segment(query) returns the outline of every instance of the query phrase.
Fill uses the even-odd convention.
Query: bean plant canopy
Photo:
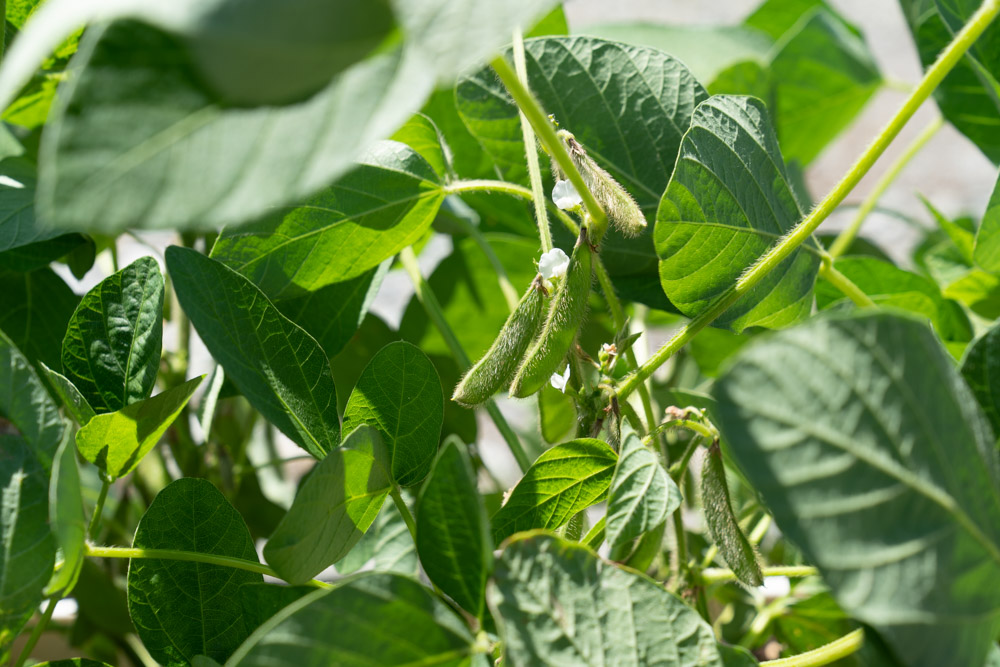
[[[858,236],[895,178],[943,125],[996,172],[1000,150],[1000,0],[900,0],[864,8],[905,18],[922,72],[900,83],[880,71],[868,36],[826,0],[765,0],[740,23],[702,27],[612,22],[576,28],[555,0],[4,0],[0,52],[0,664],[57,666],[554,665],[697,667],[1000,666],[1000,187],[963,217],[925,197],[923,218],[880,208],[911,223],[912,250]],[[828,192],[810,192],[805,175],[835,142],[854,159]],[[893,100],[870,140],[845,145],[843,131],[885,94]],[[879,159],[919,108],[930,124]],[[847,198],[868,172],[879,177],[852,199]],[[838,234],[820,224],[846,210]]]

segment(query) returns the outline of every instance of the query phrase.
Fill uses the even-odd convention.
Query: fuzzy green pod
[[[493,344],[480,360],[467,372],[454,391],[452,400],[466,407],[472,407],[481,404],[509,385],[528,347],[539,331],[543,320],[545,297],[540,278],[536,277],[501,329]]]
[[[542,329],[527,353],[510,386],[510,394],[517,397],[527,397],[542,389],[562,363],[585,317],[592,278],[592,249],[587,238],[586,228],[582,228],[580,236],[574,249],[566,275],[556,288]]]
[[[558,133],[566,145],[571,159],[583,178],[584,182],[604,211],[609,221],[623,234],[629,237],[638,236],[647,226],[647,221],[636,201],[610,174],[596,163],[571,133],[562,130]],[[565,177],[557,173],[560,179]]]
[[[759,564],[756,551],[743,532],[732,510],[720,448],[717,441],[707,450],[702,469],[702,501],[704,513],[709,530],[724,559],[740,581],[747,586],[760,586],[764,582]]]

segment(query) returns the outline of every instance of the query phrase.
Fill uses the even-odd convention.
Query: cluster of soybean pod
[[[592,280],[593,256],[604,230],[593,230],[589,216],[585,215],[565,276],[557,281],[551,294],[542,275],[537,275],[501,329],[489,350],[465,375],[455,389],[452,399],[467,408],[480,405],[505,388],[515,397],[522,398],[530,396],[541,390],[554,374],[561,368],[585,319]],[[597,165],[571,133],[561,129],[558,134],[588,188],[605,212],[609,221],[624,234],[634,237],[646,227],[646,221],[637,203],[609,173]],[[566,178],[553,160],[552,171],[557,182]]]

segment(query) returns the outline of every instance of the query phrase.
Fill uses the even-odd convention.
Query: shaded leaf
[[[62,440],[66,425],[55,404],[31,364],[4,333],[0,331],[0,415],[11,421],[30,445],[45,469],[50,470],[57,449]]]
[[[158,265],[152,257],[144,257],[106,278],[85,295],[72,315],[62,345],[62,362],[64,373],[97,412],[114,411],[148,397],[152,391],[158,370],[161,352],[164,284]]]
[[[46,595],[56,593],[67,595],[72,591],[80,574],[84,559],[84,544],[86,537],[87,526],[76,454],[75,443],[68,428],[54,458],[48,491],[48,508],[51,531],[62,558],[60,569],[53,576],[46,588]]]
[[[67,412],[76,422],[79,426],[83,426],[93,418],[96,413],[79,391],[66,377],[41,363],[41,368],[47,379],[61,401]]]
[[[497,544],[516,532],[533,529],[556,529],[568,522],[573,515],[602,500],[611,482],[618,456],[605,442],[590,438],[582,438],[555,446],[540,455],[510,493],[506,502],[492,518],[494,540]]]
[[[466,447],[459,439],[452,436],[446,440],[434,463],[434,467],[419,495],[416,514],[417,530],[417,548],[424,571],[433,583],[473,616],[481,619],[485,606],[486,581],[492,569],[493,547],[485,505],[477,487],[476,477]]]
[[[661,465],[656,454],[642,444],[641,438],[631,431],[623,440],[620,454],[609,489],[606,528],[606,539],[613,549],[625,544],[660,525],[681,503],[680,490]]]
[[[282,584],[255,582],[245,584],[240,587],[239,593],[242,604],[245,624],[250,631],[255,630],[261,625],[284,608],[306,595],[316,591],[315,587],[309,586],[290,586]]]
[[[538,409],[541,434],[545,441],[555,445],[566,438],[571,438],[577,434],[578,419],[575,401],[564,393],[547,384],[541,390],[538,394]]]
[[[26,273],[0,272],[0,291],[4,296],[5,307],[0,314],[0,327],[36,367],[39,362],[60,368],[63,336],[80,299],[62,279],[48,267]]]
[[[157,661],[167,666],[186,665],[199,653],[223,662],[247,637],[251,629],[245,624],[239,590],[242,585],[262,581],[260,574],[224,566],[178,560],[132,559],[128,574],[128,598],[129,612],[144,646]],[[183,477],[171,483],[156,496],[136,528],[132,547],[143,549],[170,549],[212,554],[259,562],[250,534],[242,518],[216,487],[206,480]]]
[[[981,664],[995,632],[1000,600],[1000,502],[995,441],[971,394],[932,332],[920,321],[872,312],[848,317],[821,317],[795,328],[758,339],[743,349],[715,386],[719,423],[734,459],[772,511],[781,531],[801,549],[807,561],[816,564],[838,602],[851,617],[875,627],[907,665]]]
[[[970,345],[960,365],[960,372],[968,384],[980,406],[992,425],[994,434],[1000,437],[1000,324],[996,324]]]
[[[359,540],[375,519],[391,487],[388,454],[376,429],[363,424],[347,436],[341,446],[334,449],[319,462],[302,485],[290,509],[264,547],[264,557],[282,578],[293,584],[304,583],[326,568],[341,559]]]
[[[683,142],[675,170],[660,203],[654,234],[662,287],[671,301],[687,316],[696,316],[803,217],[791,188],[778,145],[765,106],[755,98],[719,95],[699,105]],[[716,320],[716,326],[725,326],[739,333],[748,326],[783,327],[808,314],[812,305],[812,289],[819,266],[818,244],[810,239]]]
[[[204,378],[200,376],[146,399],[129,405],[115,412],[99,414],[88,421],[76,434],[76,446],[84,458],[97,466],[109,479],[117,479],[131,472],[155,445],[180,414]]]
[[[390,138],[395,141],[405,144],[411,148],[425,160],[433,169],[437,176],[444,177],[450,170],[449,159],[446,154],[443,137],[432,119],[425,114],[419,113],[413,116],[398,129]]]
[[[993,192],[975,238],[974,257],[976,264],[985,270],[1000,275],[1000,178],[998,178],[997,184]]]
[[[599,559],[585,547],[550,535],[535,533],[515,538],[505,549],[497,562],[494,587],[490,594],[490,605],[498,619],[505,650],[505,664],[518,665],[552,664],[569,665],[662,665],[666,667],[721,667],[722,663],[712,630],[693,609],[652,580]]]
[[[410,486],[422,480],[430,470],[440,437],[444,406],[444,400],[440,382],[433,366],[425,354],[412,344],[401,341],[388,344],[376,354],[362,373],[344,411],[343,430],[348,433],[361,424],[367,424],[377,429],[390,455],[392,479],[400,486]]]
[[[314,665],[360,664],[390,667],[407,664],[417,664],[449,666],[467,664],[472,650],[473,638],[462,620],[442,601],[415,580],[395,574],[373,573],[352,578],[332,590],[318,590],[287,606],[258,629],[227,663],[227,667],[249,667],[255,665],[272,667]]]
[[[240,391],[263,416],[314,457],[321,458],[340,441],[340,427],[337,412],[337,394],[327,357],[314,339],[280,313],[252,282],[225,266],[193,250],[172,246],[166,250],[166,260],[179,301],[208,349]]]

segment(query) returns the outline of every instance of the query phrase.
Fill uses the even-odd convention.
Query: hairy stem
[[[763,576],[783,576],[797,578],[819,575],[817,569],[810,566],[776,566],[774,567],[766,567],[762,569]],[[711,584],[738,580],[734,572],[728,569],[720,568],[706,568],[701,573],[701,581],[706,584]]]
[[[271,567],[255,562],[238,558],[213,554],[167,549],[152,549],[117,547],[104,547],[96,546],[85,543],[85,555],[92,557],[107,558],[150,559],[173,560],[196,562],[235,568],[279,578],[281,578]],[[332,588],[331,584],[313,579],[306,584],[319,588]]]
[[[876,306],[875,302],[852,281],[839,271],[830,263],[825,261],[821,264],[819,275],[823,277],[858,306],[862,308],[868,308]]]
[[[531,125],[523,111],[519,111],[519,115],[523,141],[525,148],[528,172],[530,181],[536,220],[538,226],[542,252],[547,252],[553,248],[552,236],[546,211],[540,166],[535,137]],[[513,41],[513,57],[517,78],[526,89],[528,84],[522,30],[518,28],[514,30]]]
[[[412,538],[416,543],[416,530],[415,521],[411,512],[405,501],[402,497],[398,486],[393,485],[390,494]]]
[[[844,254],[856,238],[864,221],[874,208],[882,195],[903,169],[943,125],[943,119],[939,116],[934,119],[911,143],[890,167],[885,172],[859,206],[853,219],[838,235],[828,250],[831,257],[836,258]]]
[[[431,320],[445,341],[461,370],[465,372],[472,364],[445,318],[441,306],[429,285],[423,277],[415,255],[411,247],[405,247],[398,255],[414,286],[416,295]],[[494,402],[490,399],[486,404],[486,409],[501,435],[508,445],[522,472],[526,471],[531,466],[531,461],[518,438]]]
[[[55,608],[60,598],[52,598],[48,600],[46,609],[34,627],[16,662],[15,667],[22,667],[31,654],[45,630],[53,614]]]
[[[100,526],[103,509],[111,484],[110,480],[103,480],[98,499],[95,505],[87,533],[88,539],[95,540]]]
[[[491,64],[523,115],[527,118],[542,144],[568,178],[583,201],[583,205],[590,217],[593,225],[597,232],[593,237],[600,238],[607,227],[607,216],[587,186],[583,178],[567,151],[537,99],[520,81],[516,73],[502,56],[495,59]]]
[[[795,656],[760,663],[760,667],[818,667],[831,664],[856,652],[862,647],[864,640],[864,632],[860,628],[828,644],[808,652]]]
[[[832,191],[795,227],[767,252],[730,287],[697,316],[680,329],[642,366],[619,385],[617,393],[620,400],[633,391],[663,363],[755,286],[800,246],[847,196],[870,169],[907,122],[1000,12],[1000,0],[986,0],[928,70],[919,84]]]

